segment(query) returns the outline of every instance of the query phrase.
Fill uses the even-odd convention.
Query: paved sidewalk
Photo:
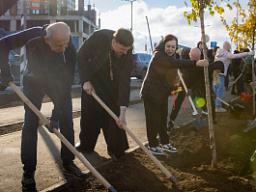
[[[40,127],[38,137],[38,158],[37,169],[35,177],[37,185],[37,189],[40,191],[45,192],[50,190],[61,184],[65,183],[65,179],[61,172],[60,145],[60,141],[55,135],[50,133],[44,128]],[[13,192],[14,191],[21,191],[21,185],[22,165],[20,159],[20,153],[21,131],[16,132],[0,136],[0,163],[1,167],[0,174],[0,191],[6,192],[7,191]],[[139,139],[143,143],[147,142],[146,134],[144,108],[143,103],[138,103],[139,99],[139,89],[132,89],[131,98],[132,103],[137,103],[129,107],[127,111],[127,117],[128,127]],[[84,155],[92,165],[96,167],[105,162],[109,161],[110,158],[107,154],[105,141],[102,134],[100,134],[96,147],[95,152],[89,155]],[[0,109],[0,125],[19,121],[23,121],[24,110],[22,106],[20,107],[13,107],[4,109]],[[193,120],[189,103],[186,100],[186,110],[181,109],[180,113],[175,123],[176,128],[181,127]],[[50,101],[49,103],[44,103],[41,111],[45,116],[49,116],[53,106]],[[79,122],[80,118],[74,118],[75,140],[77,142],[79,137],[78,136],[80,127]],[[73,107],[74,111],[80,110],[80,98],[75,98],[73,101]],[[75,159],[75,163],[84,171],[88,171],[86,167],[77,159]],[[128,136],[130,146],[130,150],[134,149],[138,145]],[[229,101],[232,96],[227,94],[226,93],[225,101]],[[170,98],[170,102],[169,110],[172,104],[172,98]]]

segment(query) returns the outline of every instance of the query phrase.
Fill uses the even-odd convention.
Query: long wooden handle
[[[163,165],[158,161],[156,157],[151,154],[150,152],[142,143],[131,131],[124,123],[122,126],[122,127],[131,137],[140,147],[155,163],[166,175],[169,179],[170,178],[173,183],[177,183],[177,181]],[[119,119],[113,111],[95,94],[97,93],[92,92],[92,95],[99,104],[109,113],[114,120],[118,120]]]
[[[181,73],[179,69],[178,70],[178,75],[180,79],[185,90],[186,94],[188,94],[188,90],[184,80]],[[197,116],[198,113],[196,108],[190,95],[188,95],[188,98],[190,102],[191,106],[193,109],[193,110],[196,114]]]
[[[235,85],[238,80],[242,77],[243,73],[242,73],[236,78],[238,79],[234,79],[236,80],[230,85],[232,86],[229,86],[227,90],[228,90],[233,86]]]
[[[111,189],[113,192],[115,191],[113,188],[97,170],[87,161],[83,155],[76,150],[74,146],[70,144],[70,143],[58,130],[54,128],[53,131],[57,137],[61,140],[70,151],[84,164],[91,172],[107,189]],[[23,93],[14,83],[10,82],[9,81],[9,85],[14,91],[30,108],[45,124],[49,126],[49,121],[34,105]]]
[[[223,100],[218,97],[215,98],[218,100],[229,107],[233,108],[230,104]]]

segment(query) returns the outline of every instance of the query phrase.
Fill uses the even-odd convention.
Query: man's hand
[[[54,130],[53,132],[54,128],[58,130],[59,125],[59,121],[54,120],[50,120],[50,126],[46,125],[45,125],[49,131],[49,132],[54,133]]]
[[[83,86],[83,90],[89,95],[91,95],[93,91],[95,93],[94,87],[92,85],[90,81],[86,81],[88,82],[84,82]]]
[[[126,125],[127,124],[126,120],[125,111],[126,113],[126,108],[120,108],[120,114],[119,118],[116,122],[119,127],[122,128],[122,125]]]
[[[205,67],[209,65],[209,61],[207,60],[199,60],[196,62],[196,66],[201,67]]]

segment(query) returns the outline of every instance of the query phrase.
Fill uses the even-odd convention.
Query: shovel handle
[[[188,93],[188,89],[183,78],[181,73],[179,69],[178,70],[178,75],[181,81],[183,86],[186,93],[187,94]],[[188,95],[188,98],[192,108],[193,108],[193,111],[197,113],[195,114],[198,114],[197,110],[190,95]]]
[[[122,124],[122,127],[131,137],[140,147],[155,163],[166,175],[169,179],[170,178],[173,183],[177,183],[177,181],[163,165],[158,161],[156,157],[151,154],[150,152],[142,143],[131,131],[125,124]],[[109,113],[114,120],[118,120],[119,119],[113,111],[95,94],[97,93],[92,92],[92,95],[97,102]]]
[[[58,130],[54,128],[53,131],[55,134],[65,145],[83,164],[88,168],[95,177],[99,179],[99,180],[106,188],[112,190],[113,192],[113,187],[105,180],[103,176],[101,176],[99,172],[87,161],[83,155],[76,150],[74,146],[70,144],[70,143]],[[13,82],[9,82],[9,85],[14,91],[30,108],[43,122],[49,126],[49,121],[34,105],[24,94]]]
[[[234,79],[236,80],[230,85],[232,86],[229,86],[227,90],[228,90],[233,86],[235,85],[238,80],[242,77],[243,73],[242,73],[236,78],[238,79]]]
[[[233,108],[232,106],[225,101],[221,99],[218,97],[215,98],[227,106]]]

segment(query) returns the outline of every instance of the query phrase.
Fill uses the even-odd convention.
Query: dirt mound
[[[232,192],[237,191],[241,192],[256,191],[255,180],[256,176],[255,172],[256,166],[256,160],[251,163],[250,159],[256,147],[256,128],[246,132],[242,131],[248,127],[248,120],[252,120],[251,105],[250,103],[239,103],[246,106],[246,109],[239,117],[235,117],[229,113],[222,113],[217,114],[217,124],[214,126],[215,130],[217,154],[217,163],[216,167],[211,167],[211,152],[209,148],[209,133],[207,128],[197,131],[193,125],[174,130],[170,136],[170,142],[179,149],[178,153],[168,154],[156,157],[179,182],[174,186],[169,179],[165,175],[144,152],[140,149],[126,155],[119,162],[112,162],[102,167],[98,170],[103,176],[117,191],[130,192],[164,192],[171,191],[175,192],[196,191],[203,191],[214,192],[218,191],[225,192]],[[52,191],[109,191],[93,177],[89,180],[89,186],[84,183],[73,185],[67,184]]]

